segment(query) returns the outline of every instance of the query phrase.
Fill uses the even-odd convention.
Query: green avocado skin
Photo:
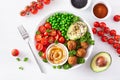
[[[112,58],[110,54],[107,52],[103,52],[105,51],[101,52],[100,52],[93,57],[91,61],[90,66],[93,72],[99,73],[100,72],[106,71],[108,69],[112,62]],[[108,66],[107,64],[107,66],[104,70],[98,71],[100,70],[96,71],[94,70],[94,66],[92,66],[93,62],[94,62],[94,58],[95,58],[101,54],[106,54],[110,57],[110,61]],[[105,55],[101,55],[103,56]],[[96,61],[96,60],[95,59],[95,61]]]

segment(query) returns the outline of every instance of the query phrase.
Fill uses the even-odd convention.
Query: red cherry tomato
[[[53,28],[50,32],[50,36],[56,36],[57,33],[55,29],[54,31]]]
[[[61,34],[60,30],[57,30],[58,35],[61,36]]]
[[[101,39],[103,42],[107,42],[108,38],[107,36],[102,36]]]
[[[92,28],[93,35],[94,34],[98,33],[97,32],[97,29],[96,28]]]
[[[114,42],[114,40],[115,39],[112,38],[108,39],[108,43],[111,44],[115,43]]]
[[[22,10],[20,13],[21,16],[24,16],[28,13],[26,11]]]
[[[48,44],[48,40],[46,38],[42,38],[41,40],[41,44],[46,45]]]
[[[113,46],[115,49],[120,48],[120,44],[118,43],[114,43]]]
[[[117,22],[120,21],[120,15],[115,15],[113,18],[113,20]]]
[[[42,50],[42,52],[46,52],[46,47],[44,46]]]
[[[65,43],[65,38],[64,37],[60,37],[58,41],[61,43]]]
[[[119,49],[118,47],[117,52],[120,56],[120,48]]]
[[[50,0],[43,0],[44,4],[48,5],[49,3],[50,5]]]
[[[104,32],[102,31],[98,31],[97,35],[98,33],[98,36],[103,36],[104,34]]]
[[[48,32],[44,32],[44,36],[48,36],[49,33]]]
[[[19,54],[19,50],[18,49],[14,49],[11,51],[13,57],[14,56],[18,56]]]
[[[43,49],[43,44],[39,43],[36,43],[36,48],[39,52],[40,51]]]
[[[48,36],[48,41],[49,43],[53,43],[55,40],[55,38],[51,36],[49,38]]]
[[[44,59],[46,59],[46,53],[42,53],[42,56],[40,56]]]
[[[31,11],[31,7],[30,6],[26,6],[25,9],[26,12],[30,12]]]
[[[31,11],[32,14],[37,14],[38,10],[37,8],[32,8]]]
[[[43,3],[39,2],[38,4],[37,2],[36,8],[38,9],[42,9],[44,7]]]
[[[100,23],[96,21],[95,23],[94,21],[94,25],[93,23],[94,27],[100,27]]]
[[[105,27],[104,29],[104,33],[109,33],[110,31],[109,27]]]
[[[118,41],[120,40],[120,35],[115,35],[114,38],[117,42]]]
[[[113,36],[117,35],[116,34],[116,29],[115,31],[114,29],[110,31],[110,35]]]
[[[105,22],[101,22],[100,25],[101,28],[105,28],[106,27],[106,23]]]
[[[55,40],[58,40],[60,36],[58,33],[55,37]]]
[[[51,24],[47,22],[46,22],[44,26],[45,26],[46,29],[51,29]]]
[[[42,35],[40,33],[39,35],[35,35],[35,41],[40,42],[42,38]]]
[[[39,29],[40,33],[45,33],[46,32],[46,28],[44,26],[40,26]]]
[[[32,6],[30,7],[34,7],[32,8],[36,7],[37,3],[36,1],[32,1],[30,5]]]

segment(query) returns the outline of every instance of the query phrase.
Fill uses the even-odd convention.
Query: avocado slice
[[[67,32],[67,35],[70,40],[74,40],[78,39],[83,36],[85,36],[83,35],[87,32],[88,28],[87,24],[81,21],[79,21],[74,23],[69,27],[69,28]]]
[[[92,60],[90,65],[92,70],[95,72],[101,72],[107,70],[111,64],[112,60],[112,59],[109,53],[105,52],[100,52],[94,56]]]

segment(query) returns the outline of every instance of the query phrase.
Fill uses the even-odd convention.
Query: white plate
[[[57,13],[55,12],[53,13],[51,13],[47,16],[42,19],[42,21],[40,21],[40,22],[36,28],[33,34],[32,39],[33,41],[34,39],[33,43],[34,42],[33,45],[34,43],[34,49],[35,47],[35,40],[34,40],[35,34],[39,27],[39,26],[44,24],[49,17],[55,13]],[[87,60],[90,56],[92,52],[93,48],[94,45],[90,45],[88,49],[87,50],[87,54],[85,58],[85,62],[84,65],[85,64]],[[91,27],[90,26],[81,16],[80,19],[88,25],[88,29],[91,34],[92,39],[94,40],[94,38]],[[78,64],[79,65],[76,65],[69,69],[68,70],[74,69],[80,67],[80,66],[84,64]],[[38,53],[39,52],[35,49],[36,50],[35,52],[39,57]],[[52,67],[52,65],[48,63],[48,66]],[[81,15],[77,15],[73,13],[71,14],[74,14],[75,16],[79,16]],[[63,12],[64,14],[64,12],[65,11],[56,11],[59,12]],[[71,13],[69,12],[65,12],[65,13]],[[40,59],[42,60],[41,57]],[[44,63],[44,62],[43,61],[43,63]]]

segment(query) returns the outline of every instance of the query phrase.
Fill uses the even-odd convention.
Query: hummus
[[[55,64],[60,64],[64,62],[65,62],[65,61],[67,58],[67,54],[68,54],[63,46],[62,46],[58,44],[59,45],[55,44],[51,46],[48,51],[47,57],[50,63]]]

